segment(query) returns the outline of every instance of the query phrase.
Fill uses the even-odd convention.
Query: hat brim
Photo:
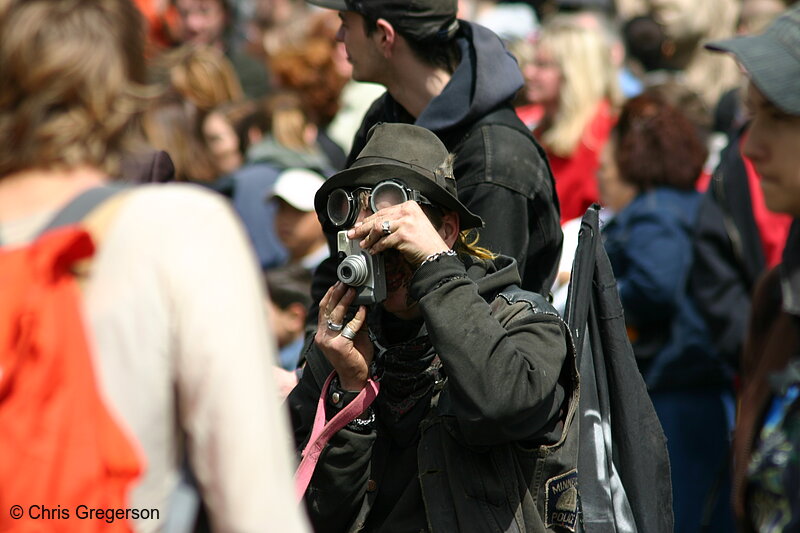
[[[400,181],[410,188],[417,190],[434,204],[455,212],[459,213],[459,225],[461,230],[482,227],[484,223],[481,218],[470,211],[458,200],[427,177],[407,167],[388,163],[374,163],[346,169],[329,178],[316,193],[314,204],[319,218],[324,224],[328,223],[326,210],[328,195],[337,188],[372,187],[383,181],[394,178]]]
[[[306,0],[307,3],[320,7],[340,11],[347,11],[348,9],[345,0]]]
[[[800,78],[800,61],[778,40],[768,33],[709,42],[704,46],[711,51],[726,52],[733,54],[745,69],[754,84],[770,102],[783,111],[793,115],[800,115],[800,93],[796,92],[797,82]]]

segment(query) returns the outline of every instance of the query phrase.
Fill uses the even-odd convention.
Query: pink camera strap
[[[295,474],[295,486],[297,502],[302,500],[310,481],[320,456],[325,446],[333,435],[365,411],[372,403],[377,396],[380,388],[379,383],[370,378],[365,386],[354,399],[329,421],[325,423],[325,402],[331,382],[336,374],[334,370],[327,378],[322,388],[309,441],[302,453],[302,458]]]

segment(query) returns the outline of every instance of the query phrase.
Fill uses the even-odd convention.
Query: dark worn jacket
[[[542,297],[516,288],[519,278],[513,261],[505,256],[491,261],[445,257],[416,271],[409,290],[419,302],[426,332],[442,366],[436,387],[403,418],[393,418],[381,405],[384,387],[376,400],[376,427],[365,434],[343,428],[333,437],[322,455],[305,498],[316,531],[403,531],[400,521],[418,515],[412,530],[477,533],[495,531],[567,531],[560,526],[575,523],[577,499],[577,430],[578,380],[573,348],[566,326]],[[303,378],[288,399],[298,446],[302,448],[310,432],[321,385],[331,368],[312,344]],[[405,460],[410,472],[398,472],[392,467]],[[401,495],[387,503],[386,491]],[[395,486],[406,473],[408,480],[400,487]]]
[[[412,123],[433,131],[456,157],[454,170],[460,200],[471,210],[483,218],[485,225],[480,231],[480,244],[494,252],[510,256],[517,260],[524,290],[548,294],[555,278],[562,242],[559,206],[552,175],[544,152],[513,111],[510,101],[523,84],[518,65],[495,34],[480,26],[462,21],[457,40],[461,48],[462,61],[441,94],[433,99],[416,120],[387,93],[373,103],[355,137],[347,165],[351,164],[364,146],[369,129],[378,122],[397,122]]]
[[[750,297],[756,281],[766,267],[762,243],[754,217],[747,175],[740,151],[741,135],[736,135],[722,154],[720,163],[715,171],[708,190],[703,196],[694,230],[694,260],[689,281],[689,287],[707,324],[714,344],[721,357],[734,369],[738,367],[750,312]]]
[[[764,413],[772,397],[772,391],[769,381],[771,376],[783,370],[792,359],[800,358],[800,336],[798,332],[800,317],[800,226],[795,219],[788,237],[781,264],[767,273],[758,283],[753,296],[750,326],[744,348],[741,369],[741,385],[738,396],[739,409],[733,444],[733,496],[734,510],[738,518],[740,531],[755,531],[747,518],[747,478],[753,447],[762,428]]]

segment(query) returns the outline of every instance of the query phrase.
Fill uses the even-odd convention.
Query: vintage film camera
[[[337,236],[337,247],[338,255],[343,258],[337,269],[337,278],[345,284],[358,289],[356,298],[353,302],[357,305],[368,305],[383,301],[386,297],[386,278],[383,254],[370,255],[367,251],[362,250],[357,239],[349,239],[346,231],[338,231]]]

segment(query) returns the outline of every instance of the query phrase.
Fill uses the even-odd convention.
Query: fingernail
[[[353,238],[355,234],[355,233],[354,229],[349,229],[347,233],[348,238]]]

